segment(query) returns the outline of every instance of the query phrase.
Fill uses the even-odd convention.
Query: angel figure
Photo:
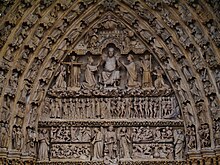
[[[152,89],[153,87],[152,79],[151,74],[151,55],[149,56],[145,55],[144,58],[145,59],[142,59],[140,63],[141,65],[141,67],[143,71],[142,86],[143,88]]]
[[[154,73],[157,77],[154,83],[155,88],[159,91],[162,91],[170,89],[169,88],[169,87],[164,81],[163,75],[163,71],[157,67],[156,68],[156,73]]]
[[[62,89],[66,89],[67,85],[65,80],[66,76],[66,70],[65,66],[61,65],[59,74],[56,81],[54,87],[53,85],[53,89],[59,89],[57,90]]]

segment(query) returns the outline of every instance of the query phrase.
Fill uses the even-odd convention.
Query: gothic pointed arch
[[[172,1],[166,0],[156,1],[132,0],[126,1],[106,0],[91,0],[73,1],[69,0],[51,1],[40,0],[36,1],[21,1],[5,2],[0,9],[1,13],[0,64],[0,122],[1,126],[0,151],[0,162],[18,163],[37,160],[37,164],[53,164],[61,161],[65,164],[88,163],[122,164],[124,163],[137,164],[149,162],[159,164],[166,162],[171,164],[184,163],[196,164],[204,162],[210,164],[219,162],[220,130],[220,103],[219,88],[220,61],[219,48],[220,44],[218,2],[204,1]]]

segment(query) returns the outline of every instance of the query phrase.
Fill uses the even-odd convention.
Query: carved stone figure
[[[43,36],[44,32],[44,28],[42,26],[38,26],[35,31],[33,36],[27,46],[31,49],[34,50],[35,50],[38,45],[39,44],[41,39]]]
[[[9,121],[11,112],[10,110],[11,108],[11,98],[9,96],[5,96],[4,98],[3,105],[0,117],[1,117],[1,120],[5,122],[8,121]]]
[[[39,59],[43,61],[47,55],[48,55],[51,50],[51,47],[52,41],[51,41],[48,39],[43,47],[39,53],[40,54],[36,57]]]
[[[190,80],[194,77],[192,71],[191,71],[189,66],[186,60],[186,59],[183,58],[179,61],[181,62],[183,74],[184,74],[186,79],[189,80]]]
[[[42,62],[41,60],[35,59],[31,67],[27,73],[25,77],[25,79],[29,81],[30,83],[34,83],[32,82],[34,81],[36,77],[36,73],[38,70]]]
[[[22,141],[23,135],[21,131],[21,128],[19,127],[17,127],[16,136],[15,135],[16,141],[16,149],[19,150],[21,149],[22,145]]]
[[[109,126],[109,128],[105,135],[105,147],[104,152],[109,153],[106,155],[108,155],[110,159],[114,159],[117,158],[118,155],[117,150],[118,152],[117,143],[116,133],[113,129],[113,126]]]
[[[197,102],[201,100],[201,93],[199,89],[196,81],[195,80],[191,80],[190,83],[190,91],[196,103]]]
[[[66,86],[67,88],[65,77],[66,79],[66,70],[65,66],[61,65],[59,74],[57,78],[54,87],[53,85],[53,89],[62,90],[66,89]]]
[[[173,66],[173,62],[170,61],[172,60],[168,59],[169,60],[165,61],[166,67],[166,69],[170,77],[173,82],[179,79],[180,78],[178,72],[177,74],[177,69],[176,71],[174,64]]]
[[[16,149],[16,130],[17,132],[16,127],[13,127],[12,134],[12,148],[15,149]]]
[[[157,79],[155,80],[154,85],[157,90],[162,91],[169,89],[169,86],[164,82],[163,75],[163,71],[161,69],[157,68],[156,69],[156,73],[155,74],[157,75]]]
[[[92,89],[96,87],[97,85],[97,81],[95,77],[94,72],[97,71],[98,68],[97,68],[99,64],[94,65],[93,63],[94,61],[92,57],[90,55],[88,58],[88,63],[86,64],[85,77],[85,82],[83,82],[83,87],[85,88]]]
[[[196,149],[196,134],[194,125],[192,126],[187,128],[187,133],[188,137],[187,142],[187,146],[189,149],[190,150]]]
[[[214,95],[213,96],[209,96],[209,104],[210,110],[214,118],[216,119],[220,117],[220,110],[219,112],[220,107],[218,102],[218,98]]]
[[[42,100],[44,96],[45,89],[43,88],[36,88],[38,89],[34,92],[33,97],[33,101],[31,101],[35,104],[39,105],[39,104]]]
[[[129,54],[127,58],[129,62],[129,64],[125,64],[123,61],[122,63],[125,67],[127,71],[128,74],[127,75],[128,80],[127,85],[128,88],[133,88],[138,87],[140,86],[140,82],[137,81],[137,72],[136,67],[134,62],[134,58],[133,55]]]
[[[200,130],[199,128],[199,133],[201,141],[201,147],[204,148],[210,147],[211,144],[210,139],[210,134],[209,125],[207,123],[203,123],[205,124],[202,124]]]
[[[103,158],[103,154],[104,142],[104,136],[102,132],[97,128],[95,128],[94,131],[95,131],[95,135],[93,140],[92,143],[94,148],[93,159],[94,160],[99,160]]]
[[[0,132],[1,133],[0,140],[0,148],[7,148],[8,142],[8,124],[6,123],[1,123]]]
[[[40,141],[39,145],[38,158],[38,159],[42,161],[46,161],[50,158],[48,156],[49,148],[49,140],[48,133],[46,129],[43,129],[39,135],[39,143]]]
[[[182,81],[176,81],[175,85],[176,83],[176,89],[179,95],[181,102],[187,102],[188,98],[187,94],[186,90],[187,92],[185,85],[185,83],[184,85]]]
[[[211,83],[210,79],[208,80],[204,82],[203,81],[203,85],[206,96],[211,96],[209,95],[215,94],[215,90],[212,83]]]
[[[214,126],[215,132],[214,136],[215,138],[215,142],[218,148],[220,145],[220,120],[216,120],[218,121],[215,121],[215,125]]]
[[[183,113],[185,117],[186,121],[186,123],[187,121],[189,125],[191,125],[195,124],[194,114],[193,113],[193,109],[190,103],[186,103],[186,105],[184,105],[183,109]]]
[[[5,75],[4,70],[0,70],[0,85],[1,83],[0,88],[0,93],[5,79]]]
[[[183,19],[183,21],[187,23],[187,24],[191,22],[192,22],[192,15],[189,10],[186,6],[187,5],[182,5],[184,4],[178,6],[178,10],[182,19]]]
[[[183,54],[179,47],[168,40],[167,43],[168,41],[168,46],[171,52],[177,61],[178,61],[185,56]]]
[[[13,97],[15,94],[16,90],[18,86],[19,73],[16,71],[12,73],[12,76],[9,80],[9,85],[7,89],[6,87],[6,93],[9,93],[7,94]]]
[[[141,60],[141,66],[143,70],[142,86],[142,88],[151,89],[153,88],[153,85],[151,73],[151,55],[149,56],[145,55],[144,57],[145,58]]]
[[[26,150],[25,150],[30,156],[34,156],[36,153],[37,140],[37,136],[36,132],[33,128],[29,127],[27,127],[27,137]]]
[[[18,150],[20,150],[22,146],[22,135],[21,128],[19,127],[15,128],[17,127],[13,127],[12,138],[12,148]]]
[[[157,141],[161,140],[162,137],[160,128],[158,127],[156,127],[155,134],[155,140]]]
[[[184,147],[185,138],[182,130],[180,129],[178,129],[174,135],[174,139],[175,151],[175,159],[178,160],[179,160],[183,159]]]
[[[197,113],[199,120],[200,124],[203,124],[207,122],[207,117],[205,116],[207,116],[206,112],[206,108],[204,102],[201,102],[197,103],[196,107],[197,105]]]
[[[120,75],[118,70],[117,69],[117,65],[118,57],[116,57],[115,49],[113,47],[109,47],[111,48],[108,48],[108,54],[106,58],[106,55],[103,55],[104,68],[103,68],[104,70],[102,72],[102,80],[105,88],[108,84],[109,85],[116,87],[117,84],[116,84],[119,79],[120,79]]]
[[[205,68],[205,64],[203,60],[200,56],[198,50],[194,47],[190,47],[192,48],[189,48],[190,53],[193,64],[193,66],[197,69],[195,70],[200,71]]]
[[[121,150],[121,158],[126,159],[131,159],[130,152],[130,147],[131,141],[128,134],[128,129],[127,131],[126,127],[122,127],[119,133],[120,144]]]
[[[80,86],[79,79],[80,81],[80,65],[81,67],[82,63],[77,62],[77,60],[76,56],[72,56],[71,61],[69,62],[64,62],[64,64],[68,64],[69,66],[68,72],[69,74],[68,84],[67,85],[69,89],[76,90],[76,91],[79,90]]]
[[[57,62],[58,62],[61,57],[63,57],[63,55],[64,55],[66,51],[68,46],[69,46],[70,42],[66,39],[64,40],[63,41],[59,46],[57,50],[56,50],[51,58],[53,60]]]
[[[22,88],[20,97],[19,101],[23,103],[25,103],[27,100],[27,96],[29,95],[30,89],[30,85],[28,83],[24,83]]]
[[[153,134],[152,130],[148,127],[145,128],[147,129],[143,130],[143,141],[148,141],[153,140]]]

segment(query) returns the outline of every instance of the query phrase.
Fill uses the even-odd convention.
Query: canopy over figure
[[[104,85],[105,88],[108,84],[109,85],[116,87],[117,86],[117,82],[120,78],[120,74],[118,70],[117,69],[117,65],[118,57],[115,56],[115,49],[112,47],[111,46],[108,50],[107,56],[105,55],[103,55],[103,63],[104,61],[103,68],[104,66],[102,73],[101,72],[102,81]]]

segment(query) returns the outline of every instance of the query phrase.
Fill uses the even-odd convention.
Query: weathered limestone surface
[[[217,164],[220,160],[220,46],[220,3],[216,1],[203,0],[199,1],[183,0],[85,0],[78,1],[67,0],[25,0],[21,1],[3,1],[0,7],[0,151],[0,164],[105,164],[109,165],[126,164],[203,164]]]

